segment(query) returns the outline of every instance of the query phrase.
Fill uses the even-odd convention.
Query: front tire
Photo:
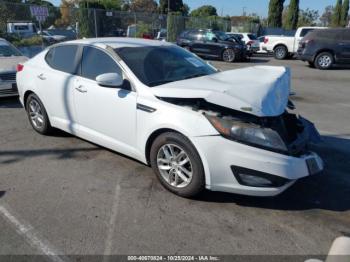
[[[26,109],[28,117],[29,120],[34,130],[39,133],[43,135],[45,135],[49,134],[53,131],[45,108],[38,96],[33,93],[31,94],[30,94],[26,101]]]
[[[235,61],[236,57],[234,50],[230,48],[226,49],[222,52],[222,60],[226,62],[229,62],[230,63]]]
[[[178,133],[172,132],[168,132],[162,134],[156,138],[152,145],[150,153],[150,160],[152,168],[162,185],[171,192],[183,197],[193,197],[200,193],[205,188],[205,179],[203,166],[199,155],[197,151],[190,141],[184,136]]]
[[[328,52],[321,52],[315,59],[315,65],[318,69],[322,70],[326,70],[331,68],[333,66],[334,62],[334,58],[332,54]]]
[[[274,55],[275,59],[279,60],[283,60],[287,58],[288,54],[288,51],[286,47],[281,45],[282,46],[277,46],[274,50]]]

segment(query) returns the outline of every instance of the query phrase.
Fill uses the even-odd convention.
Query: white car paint
[[[264,49],[268,52],[274,52],[275,48],[280,45],[285,46],[290,54],[295,54],[297,51],[299,44],[302,39],[306,34],[308,32],[312,30],[319,29],[325,29],[325,27],[302,27],[298,28],[294,36],[266,36],[267,40],[267,41],[264,45]]]
[[[228,32],[225,34],[230,35],[238,35],[243,38],[240,39],[249,47],[253,52],[258,52],[260,48],[260,43],[258,39],[257,41],[255,34],[251,33],[236,33]],[[255,39],[251,39],[250,35],[252,35],[256,38]]]
[[[126,64],[111,52],[112,48],[150,46],[175,46],[166,42],[126,38],[99,38],[73,41],[67,44],[87,45],[100,48],[112,56],[120,67],[124,76],[132,83],[133,91],[127,91],[120,88],[103,88],[94,81],[75,75],[70,75],[50,68],[44,59],[48,51],[46,50],[24,64],[24,70],[17,74],[20,97],[22,104],[27,93],[34,92],[42,101],[46,109],[52,126],[129,156],[147,164],[146,144],[153,133],[163,129],[176,131],[187,137],[198,151],[204,168],[205,178],[205,187],[210,190],[228,192],[256,196],[272,196],[281,193],[298,179],[309,175],[306,159],[314,159],[321,170],[324,162],[313,152],[298,157],[286,155],[261,149],[224,138],[219,133],[202,113],[159,99],[158,95],[193,97],[208,99],[211,103],[222,104],[243,111],[240,106],[252,107],[251,115],[278,115],[285,106],[289,91],[289,71],[284,68],[268,67],[257,67],[215,74],[209,77],[195,78],[150,88],[141,82]],[[241,185],[230,170],[232,165],[256,170],[291,180],[281,187],[254,187]],[[156,109],[153,113],[137,109],[137,103]],[[260,74],[262,81],[253,80],[252,74]],[[235,81],[241,84],[236,86]],[[239,77],[239,82],[234,78]]]
[[[27,57],[23,56],[18,49],[14,47],[14,46],[4,39],[0,39],[0,48],[11,47],[16,51],[16,55],[7,56],[3,56],[0,49],[0,97],[7,97],[14,96],[18,95],[15,84],[16,84],[16,68],[17,64],[25,62],[27,59]]]
[[[159,97],[198,98],[203,98],[207,101],[212,103],[237,110],[251,113],[257,116],[274,116],[281,115],[284,111],[287,105],[290,91],[290,70],[283,67],[259,66],[256,66],[247,68],[231,70],[222,72],[212,75],[175,82],[155,87],[151,89],[154,94]],[[252,75],[259,75],[259,78],[253,78],[246,82]],[[241,86],[244,81],[246,87],[242,90]]]

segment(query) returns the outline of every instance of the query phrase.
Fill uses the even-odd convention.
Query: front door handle
[[[86,93],[87,91],[87,89],[86,89],[81,85],[75,88],[75,89],[80,92],[82,93]]]
[[[43,73],[42,73],[37,76],[40,80],[46,80],[46,78]]]

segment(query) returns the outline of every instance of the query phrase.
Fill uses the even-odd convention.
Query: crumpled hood
[[[207,76],[174,82],[151,88],[151,90],[155,96],[166,98],[202,98],[211,103],[225,107],[259,116],[277,116],[282,114],[286,109],[290,92],[290,70],[284,67],[262,66],[255,66],[246,68],[233,70],[222,72]]]
[[[28,58],[24,56],[13,56],[11,57],[0,57],[0,72],[16,71],[16,67],[18,63],[20,63],[24,62],[28,60]]]

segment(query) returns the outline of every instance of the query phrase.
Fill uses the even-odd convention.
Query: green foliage
[[[181,14],[185,14],[187,10],[188,13],[188,5],[187,7],[185,6],[184,5],[182,0],[159,0],[159,12],[163,14],[167,14],[169,12],[167,11],[174,12],[180,12]],[[168,7],[168,3],[170,2],[170,7]]]
[[[152,32],[152,26],[148,23],[146,23],[142,21],[140,22],[138,22],[136,28],[136,37],[142,38],[144,34],[148,34]]]
[[[110,10],[121,10],[122,2],[121,0],[102,0],[98,2],[101,3],[105,9]]]
[[[333,12],[332,21],[332,27],[338,27],[342,26],[342,0],[337,0],[337,2]]]
[[[185,28],[185,21],[183,16],[178,12],[172,12],[168,14],[167,21],[167,41],[171,42],[175,42],[177,37]]]
[[[270,0],[269,6],[268,21],[268,26],[271,27],[282,27],[282,17],[284,0]]]
[[[323,26],[327,27],[330,26],[331,22],[332,22],[333,10],[333,6],[327,6],[326,5],[325,10],[322,15],[321,14],[320,20]]]
[[[26,38],[19,39],[21,38],[19,38],[11,41],[12,43],[13,44],[18,47],[29,46],[36,46],[41,45],[43,44],[43,40],[41,36],[32,36],[34,37]]]
[[[205,5],[193,10],[190,14],[190,16],[198,17],[202,17],[217,16],[217,9],[213,6],[209,5]]]
[[[312,10],[308,8],[305,10],[300,10],[299,14],[298,27],[309,26],[315,26],[317,25],[317,21],[319,17],[319,14],[317,10]]]
[[[287,11],[286,20],[284,26],[285,29],[290,30],[294,30],[297,28],[299,16],[299,0],[291,0],[290,4]]]
[[[342,17],[341,15],[342,26],[344,26],[344,27],[348,25],[348,20],[349,4],[349,0],[345,0],[342,7]]]

